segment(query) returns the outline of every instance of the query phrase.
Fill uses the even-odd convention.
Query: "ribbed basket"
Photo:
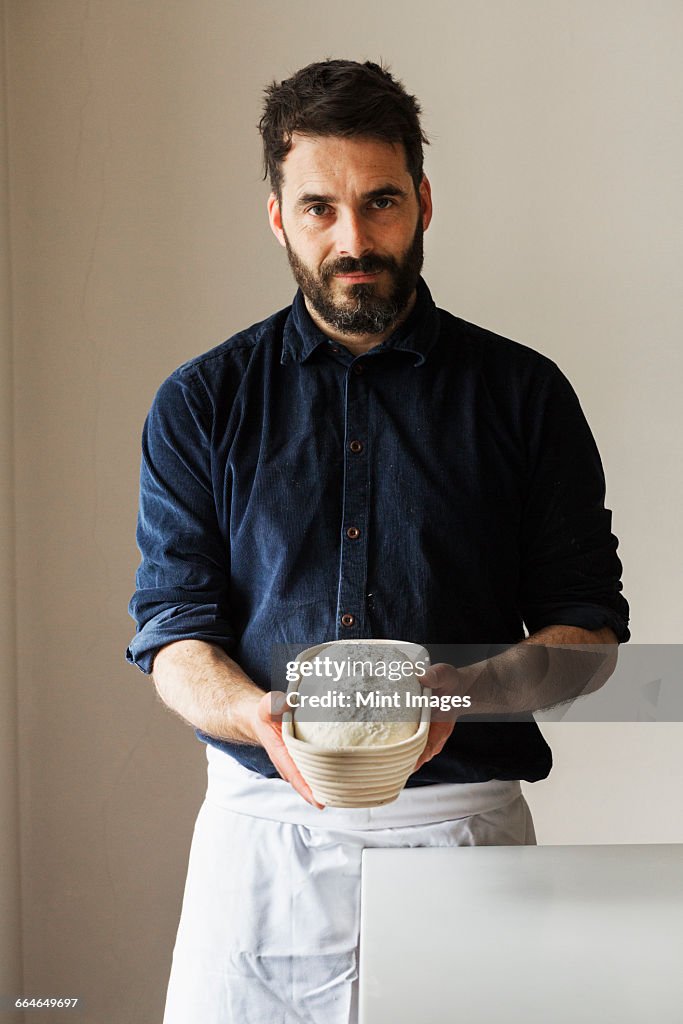
[[[354,746],[328,750],[295,738],[293,727],[293,713],[290,709],[283,714],[282,731],[283,739],[290,754],[311,789],[316,800],[326,805],[337,807],[372,807],[390,803],[398,797],[426,745],[431,717],[429,707],[422,707],[420,720],[415,735],[399,742],[375,747]],[[413,643],[390,640],[362,640],[329,641],[302,651],[295,660],[295,665],[310,661],[332,644],[359,645],[392,645],[404,652],[413,662],[422,661],[429,666],[429,655],[425,648]],[[287,693],[297,692],[300,678],[290,682]],[[432,691],[423,687],[423,695],[430,696]]]

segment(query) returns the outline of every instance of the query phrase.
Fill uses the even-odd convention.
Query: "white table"
[[[360,1024],[594,1024],[683,1024],[683,845],[635,845],[370,849],[363,852],[359,1002]]]

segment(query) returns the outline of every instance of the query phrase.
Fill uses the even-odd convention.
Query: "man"
[[[210,786],[196,825],[164,1022],[345,1021],[355,1020],[360,854],[364,846],[535,843],[533,824],[518,781],[544,779],[551,769],[551,753],[529,712],[599,686],[606,672],[548,674],[548,653],[563,644],[613,645],[628,638],[627,615],[599,456],[575,395],[558,368],[544,356],[438,310],[422,277],[423,235],[432,217],[431,187],[424,173],[419,105],[387,71],[374,64],[334,60],[311,65],[268,89],[261,129],[269,183],[268,220],[300,286],[292,305],[179,368],[160,387],[144,428],[138,542],[143,556],[130,609],[139,626],[127,658],[149,673],[165,703],[193,725],[207,746]],[[499,645],[503,653],[483,663],[480,651],[454,668],[442,664],[426,680],[437,689],[473,691],[487,721],[435,720],[423,755],[396,802],[373,810],[322,809],[283,746],[279,714],[271,714],[271,646],[369,637],[390,638],[424,644]]]

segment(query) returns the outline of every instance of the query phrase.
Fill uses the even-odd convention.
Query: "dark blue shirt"
[[[620,570],[598,450],[572,387],[551,359],[438,309],[422,278],[412,314],[388,340],[359,357],[329,339],[312,322],[300,291],[291,305],[178,368],[159,388],[144,426],[138,541],[142,558],[130,611],[139,626],[126,657],[149,674],[156,650],[172,641],[193,637],[221,646],[265,690],[271,689],[270,662],[272,644],[310,645],[334,639],[389,638],[425,644],[510,645],[547,625],[560,624],[596,629],[608,624],[622,641],[628,640],[628,606],[621,593]],[[547,777],[552,754],[530,714],[478,722],[461,718],[442,752],[410,777],[407,785]],[[199,738],[225,750],[249,768],[270,776],[278,775],[263,748],[226,743],[196,731]]]

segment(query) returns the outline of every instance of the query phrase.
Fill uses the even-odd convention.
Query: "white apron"
[[[268,779],[247,769],[215,747],[207,746],[208,790],[195,825],[182,910],[175,948],[163,1024],[355,1024],[357,1018],[358,955],[361,855],[364,847],[536,845],[531,813],[517,781],[437,785],[404,789],[394,803],[371,809],[313,808],[281,779]]]

